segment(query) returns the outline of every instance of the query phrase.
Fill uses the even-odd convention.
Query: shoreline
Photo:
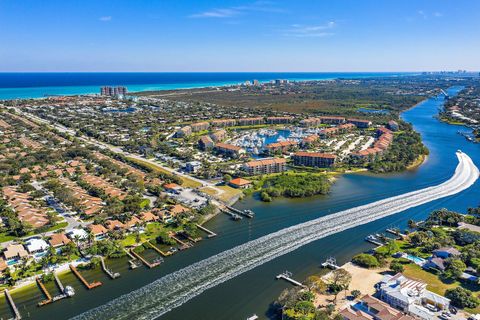
[[[429,156],[425,154],[421,154],[423,155],[419,155],[417,159],[407,166],[405,171],[407,171],[414,170],[418,168],[422,165],[428,160]]]

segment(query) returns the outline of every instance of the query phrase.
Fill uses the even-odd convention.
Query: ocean
[[[363,72],[347,72],[343,73],[325,72],[312,73],[296,72],[230,72],[164,73],[155,72],[149,73],[128,72],[108,73],[103,72],[89,73],[74,72],[68,73],[0,73],[0,100],[8,99],[38,98],[53,95],[66,95],[93,94],[99,92],[99,87],[107,85],[114,86],[118,85],[127,86],[129,92],[134,92],[154,90],[166,90],[230,85],[242,83],[248,80],[253,81],[254,79],[264,82],[276,79],[286,79],[292,81],[319,80],[345,78],[354,79],[372,77],[390,77],[406,75],[415,75],[415,73],[387,72],[383,73]]]

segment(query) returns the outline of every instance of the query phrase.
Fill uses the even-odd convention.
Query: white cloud
[[[335,28],[337,24],[333,20],[323,25],[308,25],[294,24],[288,29],[283,31],[284,36],[297,37],[326,37],[334,35],[334,34],[331,30]]]
[[[439,12],[434,12],[433,15],[435,17],[440,18],[438,17],[443,17],[443,13]]]
[[[108,22],[112,20],[112,16],[103,16],[99,18],[99,21],[106,22]]]
[[[231,7],[225,8],[216,8],[206,11],[193,14],[188,17],[193,18],[227,18],[250,12],[266,12],[277,13],[284,12],[284,10],[279,8],[275,7],[273,2],[267,1],[258,1],[248,5]]]

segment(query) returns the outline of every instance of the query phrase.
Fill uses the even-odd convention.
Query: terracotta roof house
[[[123,229],[125,228],[125,224],[118,220],[109,220],[106,222],[107,228],[107,229],[111,231]]]
[[[96,236],[103,235],[107,233],[108,231],[103,225],[97,224],[90,224],[88,227],[93,235]]]
[[[54,234],[50,236],[49,243],[50,245],[55,248],[63,246],[71,242],[71,241],[65,234],[61,233],[57,234]]]
[[[169,212],[174,216],[183,213],[189,212],[191,210],[179,204],[177,204],[175,205],[169,209]]]
[[[151,212],[152,211],[148,211],[140,214],[141,221],[142,220],[148,222],[150,222],[158,220],[158,216]]]
[[[235,188],[239,188],[244,189],[250,187],[252,183],[251,181],[241,178],[238,178],[230,180],[229,185]]]

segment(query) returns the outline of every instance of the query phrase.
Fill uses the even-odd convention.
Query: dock
[[[324,268],[328,268],[333,269],[335,270],[341,268],[337,265],[336,260],[334,257],[329,257],[325,262],[320,265]]]
[[[61,293],[65,292],[65,289],[63,285],[55,272],[53,272],[54,278],[57,285]]]
[[[153,262],[151,263],[147,261],[147,260],[142,257],[132,249],[130,251],[136,258],[144,263],[147,267],[152,268],[153,268],[161,264],[162,261],[163,263],[163,260],[157,259]]]
[[[118,279],[116,278],[120,277],[120,273],[116,272],[114,272],[106,267],[105,261],[103,256],[99,256],[101,262],[102,270],[112,279]]]
[[[225,208],[220,208],[220,211],[230,216],[233,220],[237,221],[242,220],[242,217],[239,215],[230,211]]]
[[[130,265],[130,269],[135,269],[141,266],[141,263],[139,263],[138,259],[129,252],[129,250],[123,249],[130,258],[130,260],[128,261]]]
[[[13,300],[13,299],[10,294],[8,290],[9,289],[4,289],[5,295],[13,311],[15,316],[14,317],[15,320],[19,320],[22,319],[20,313]]]
[[[282,279],[286,280],[286,281],[291,283],[297,286],[304,287],[305,287],[303,284],[291,278],[292,274],[291,272],[287,271],[285,271],[285,272],[278,275],[276,277],[277,280]]]
[[[383,246],[383,244],[377,237],[373,235],[370,235],[366,237],[365,240],[366,241],[377,246]]]
[[[42,306],[50,303],[53,302],[52,296],[51,296],[49,292],[46,288],[41,280],[37,277],[36,276],[36,280],[37,284],[40,288],[44,295],[45,295],[46,299],[38,303],[38,306]]]
[[[80,273],[77,269],[76,267],[71,264],[69,266],[71,270],[87,288],[88,289],[90,290],[94,288],[98,287],[102,285],[102,282],[96,281],[89,283]]]
[[[240,210],[230,206],[226,205],[225,206],[226,208],[231,211],[235,213],[249,218],[253,218],[255,214],[254,213],[252,210]]]
[[[173,253],[169,252],[165,252],[161,250],[150,242],[151,241],[147,241],[147,242],[151,248],[158,252],[158,253],[164,257],[170,256]]]
[[[198,224],[195,225],[201,230],[207,233],[209,235],[206,237],[211,238],[217,236],[217,234],[210,230]]]
[[[175,241],[181,245],[180,250],[185,250],[191,247],[192,247],[192,245],[183,241],[179,239],[172,233],[171,238],[175,240]]]
[[[387,232],[391,234],[395,235],[402,239],[406,238],[408,236],[406,235],[401,233],[399,229],[393,228],[387,228],[386,231]]]

